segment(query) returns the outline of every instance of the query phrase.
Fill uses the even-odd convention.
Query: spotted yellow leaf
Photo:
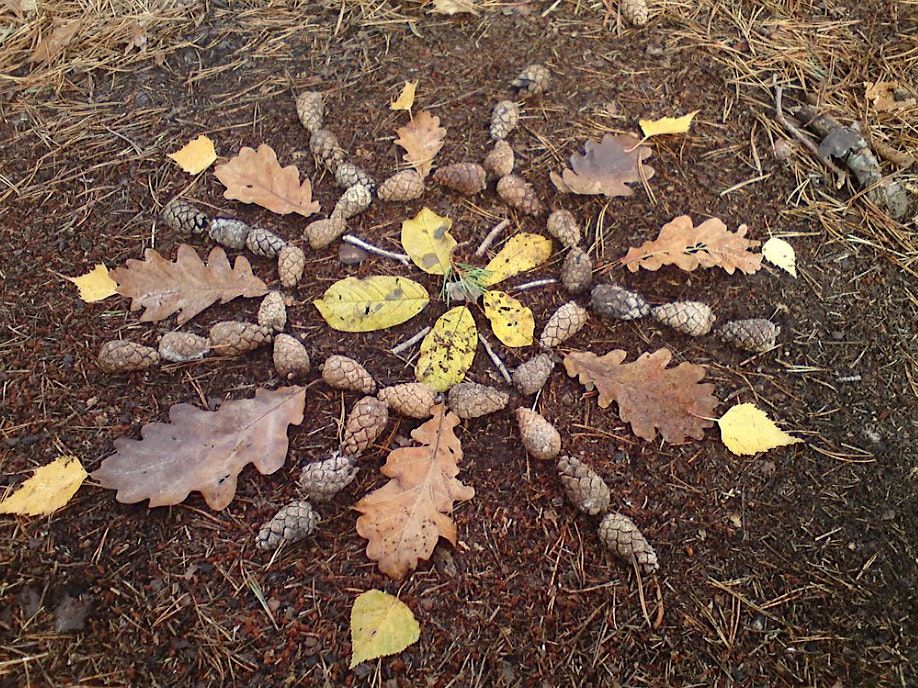
[[[504,344],[511,347],[519,347],[532,345],[535,325],[532,311],[518,300],[502,291],[489,290],[484,293],[483,300],[485,315],[489,320],[495,336]]]
[[[390,104],[390,110],[401,110],[410,111],[414,103],[416,90],[419,82],[417,81],[406,81],[400,94],[397,99]]]
[[[183,171],[189,174],[198,174],[208,168],[217,158],[213,142],[208,136],[200,135],[175,152],[167,156],[176,162]]]
[[[452,255],[457,243],[449,231],[453,224],[451,219],[440,216],[427,208],[423,208],[414,218],[403,221],[401,239],[404,249],[418,267],[429,274],[444,275],[449,271],[452,261]]]
[[[348,277],[334,283],[314,304],[327,323],[336,330],[347,332],[368,332],[392,327],[407,321],[422,311],[429,301],[429,296],[423,286],[407,278],[390,276],[371,276],[361,279]]]
[[[795,251],[792,245],[786,241],[777,237],[773,237],[766,241],[761,250],[764,258],[774,265],[784,270],[796,278],[797,276]]]
[[[351,610],[351,639],[352,655],[350,665],[352,669],[362,662],[380,657],[398,653],[419,640],[420,628],[410,608],[393,595],[377,590],[370,590],[357,597]]]
[[[438,319],[430,333],[424,339],[420,348],[420,355],[415,369],[416,379],[427,384],[435,390],[442,393],[463,380],[473,361],[477,344],[477,330],[471,311],[463,305],[449,310]]]
[[[761,410],[751,403],[744,403],[732,407],[718,420],[722,441],[731,452],[738,455],[749,455],[767,451],[773,448],[799,443],[803,441],[784,432]]]
[[[498,253],[488,264],[485,269],[486,273],[482,282],[483,286],[491,286],[513,276],[530,270],[546,262],[550,257],[552,250],[552,243],[550,239],[541,235],[529,233],[518,233],[510,238]]]
[[[77,456],[61,456],[51,463],[41,467],[12,494],[0,502],[0,513],[33,516],[50,514],[67,504],[80,487],[87,474]]]
[[[666,117],[655,120],[639,120],[639,124],[643,132],[645,137],[649,137],[659,135],[687,133],[692,122],[698,111],[695,111],[680,117]]]
[[[116,294],[118,288],[117,284],[110,276],[107,267],[103,264],[97,264],[91,271],[78,277],[70,277],[64,276],[67,280],[75,284],[79,291],[80,298],[87,303],[97,302]]]

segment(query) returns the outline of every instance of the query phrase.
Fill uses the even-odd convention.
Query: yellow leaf
[[[802,442],[804,440],[789,435],[777,427],[767,415],[753,404],[747,403],[737,405],[728,410],[718,421],[721,432],[721,438],[726,447],[733,453],[739,455],[760,453],[773,448]]]
[[[406,81],[402,90],[397,99],[390,104],[390,110],[403,110],[410,111],[414,103],[416,89],[419,82],[417,81]]]
[[[666,117],[656,120],[639,120],[639,124],[643,132],[645,137],[649,137],[658,135],[687,133],[692,122],[698,111],[695,111],[680,117]]]
[[[534,324],[534,318],[531,310],[516,299],[501,291],[490,290],[485,292],[483,298],[485,314],[490,321],[495,336],[504,344],[511,347],[518,347],[527,346],[533,344]]]
[[[552,241],[546,237],[530,233],[520,233],[511,237],[496,256],[489,262],[485,269],[487,273],[481,283],[485,286],[492,286],[510,277],[530,270],[546,262],[550,257],[552,250]]]
[[[351,633],[352,655],[350,665],[351,669],[364,661],[398,653],[419,640],[420,628],[410,608],[394,596],[378,590],[370,590],[358,596],[355,601],[351,613]]]
[[[83,482],[87,474],[77,456],[61,456],[51,463],[37,469],[33,475],[22,484],[16,492],[0,502],[0,513],[15,514],[33,516],[50,514],[68,503]]]
[[[451,266],[452,253],[457,243],[449,231],[453,224],[451,219],[440,216],[427,208],[423,208],[414,218],[403,221],[401,239],[404,249],[418,267],[429,274],[446,275]]]
[[[390,276],[370,276],[362,279],[348,277],[334,283],[314,304],[328,324],[336,330],[347,332],[368,332],[392,327],[407,321],[422,311],[430,300],[424,286],[406,278]]]
[[[443,392],[463,380],[473,361],[477,344],[477,329],[471,313],[467,307],[459,306],[449,310],[438,319],[430,333],[424,339],[420,348],[420,354],[415,371],[417,380],[425,383],[437,391]]]
[[[117,284],[110,276],[107,267],[103,264],[97,264],[92,271],[78,277],[64,277],[75,284],[79,291],[80,297],[84,302],[91,303],[103,300],[117,293]]]
[[[207,136],[201,135],[189,142],[179,150],[167,156],[177,163],[184,172],[191,174],[198,174],[208,168],[217,158],[213,141]]]
[[[784,240],[776,237],[773,237],[766,241],[761,250],[764,258],[776,266],[784,270],[796,278],[797,276],[795,257],[795,251],[791,244]]]
[[[430,12],[434,14],[438,14],[453,15],[461,13],[478,14],[478,10],[476,6],[476,0],[433,0],[433,6]]]

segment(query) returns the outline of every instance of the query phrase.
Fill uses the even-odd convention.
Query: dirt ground
[[[59,454],[76,453],[91,471],[127,437],[180,401],[210,406],[278,384],[268,350],[123,376],[102,375],[93,360],[101,342],[118,337],[153,345],[175,322],[142,324],[122,297],[85,305],[59,274],[79,275],[101,261],[112,268],[154,246],[171,259],[182,240],[157,220],[162,205],[176,195],[299,240],[303,222],[225,200],[211,170],[191,179],[164,156],[204,132],[224,157],[264,141],[311,177],[322,208],[331,209],[340,191],[315,168],[293,104],[296,92],[313,88],[326,93],[327,123],[358,162],[381,180],[399,166],[393,133],[404,117],[387,109],[404,79],[419,79],[418,105],[438,115],[449,133],[438,163],[481,159],[487,148],[490,110],[527,63],[545,62],[556,76],[554,90],[526,104],[521,129],[512,136],[520,173],[533,182],[546,206],[570,208],[585,225],[600,280],[614,279],[660,303],[683,298],[709,302],[722,322],[737,317],[769,317],[782,326],[779,349],[757,357],[739,353],[711,337],[692,339],[646,321],[613,324],[595,319],[566,346],[601,353],[620,347],[633,356],[665,346],[680,360],[705,364],[723,405],[753,401],[806,443],[743,459],[728,453],[712,428],[704,441],[676,447],[645,442],[558,369],[538,400],[538,408],[561,431],[566,451],[586,458],[612,486],[614,508],[634,518],[660,555],[660,573],[641,579],[600,547],[594,522],[565,503],[553,466],[526,460],[509,412],[462,424],[463,479],[477,494],[457,509],[460,546],[442,548],[399,586],[383,576],[365,556],[349,505],[385,480],[377,470],[392,443],[415,425],[397,420],[367,457],[356,481],[327,506],[317,535],[272,557],[254,548],[254,532],[296,493],[297,468],[336,449],[339,419],[355,398],[309,380],[305,423],[291,430],[288,466],[270,477],[246,468],[231,506],[213,513],[197,494],[173,509],[122,504],[88,481],[68,506],[47,519],[0,518],[0,687],[33,686],[813,686],[916,686],[916,556],[918,253],[914,221],[894,223],[851,186],[836,190],[824,165],[776,125],[770,85],[774,74],[792,103],[810,96],[823,108],[903,151],[918,151],[918,109],[879,113],[864,96],[864,84],[880,80],[918,83],[918,25],[914,4],[889,2],[654,2],[648,27],[629,29],[602,1],[484,2],[481,15],[436,16],[412,2],[115,2],[41,3],[37,16],[0,15],[0,129],[7,151],[0,161],[2,453],[0,495]],[[749,225],[752,238],[788,237],[797,249],[798,279],[769,266],[751,277],[714,270],[626,273],[615,261],[680,213]],[[384,384],[412,380],[413,356],[388,351],[445,310],[438,300],[406,325],[381,332],[346,336],[329,330],[310,302],[347,274],[409,274],[436,295],[438,280],[380,257],[348,268],[332,248],[308,253],[307,279],[292,293],[291,330],[306,336],[315,362],[335,352],[355,356]],[[656,177],[629,200],[559,195],[547,179],[589,137],[637,129],[637,119],[700,110],[690,135],[651,141]],[[425,205],[455,220],[454,233],[468,256],[497,219],[511,216],[513,228],[544,232],[544,221],[509,213],[491,188],[472,200],[433,187],[415,204],[374,204],[351,228],[377,245],[397,249],[401,221]],[[349,669],[349,610],[356,594],[373,587],[399,594],[420,620],[421,641],[397,656]],[[60,20],[84,16],[84,26],[64,55],[45,65],[27,62],[36,41]],[[182,329],[203,334],[218,319],[255,317],[257,299],[211,307]],[[550,287],[521,293],[540,327],[567,295]],[[62,601],[89,605],[81,630],[57,632]],[[498,373],[479,350],[469,378],[500,385]],[[275,284],[274,262],[251,257],[257,275]],[[137,25],[145,31],[144,51],[124,48]],[[526,279],[558,275],[560,254]],[[510,367],[531,354],[497,347]],[[776,139],[793,147],[786,161],[774,154]],[[897,179],[915,189],[918,175],[899,170]]]

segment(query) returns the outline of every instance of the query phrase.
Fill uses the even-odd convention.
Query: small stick
[[[546,278],[544,279],[536,280],[511,288],[515,292],[529,290],[546,286],[552,285],[557,283],[557,279],[553,278]]]
[[[478,335],[479,340],[485,349],[489,357],[502,376],[509,385],[513,382],[509,372],[503,362],[493,350],[488,342],[480,332]]]
[[[410,259],[408,255],[389,251],[377,247],[349,234],[346,234],[340,238],[344,242],[358,247],[370,253],[395,260],[405,265],[410,264]]]
[[[485,237],[475,253],[476,257],[482,257],[494,242],[500,234],[510,223],[510,219],[504,219],[493,227]]]
[[[415,344],[425,337],[432,329],[429,325],[410,338],[404,341],[390,350],[393,355],[397,355]]]

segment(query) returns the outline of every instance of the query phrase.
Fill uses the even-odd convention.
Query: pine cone
[[[310,369],[310,358],[303,344],[293,336],[281,333],[275,336],[273,352],[273,360],[275,368],[281,378],[285,380],[291,380],[305,377]]]
[[[542,94],[547,91],[551,84],[551,75],[548,69],[542,65],[538,64],[534,64],[525,68],[512,82],[512,86],[520,90],[521,94],[534,95]]]
[[[305,538],[313,532],[320,519],[307,500],[296,500],[283,507],[266,523],[260,529],[256,537],[256,547],[261,550],[274,550],[283,542],[291,544]]]
[[[620,0],[620,10],[623,17],[632,25],[636,27],[641,27],[647,24],[649,16],[648,8],[645,0]]]
[[[589,318],[588,312],[575,302],[571,301],[559,307],[546,324],[540,336],[540,346],[544,349],[550,349],[559,345],[580,331]]]
[[[359,468],[353,458],[341,455],[335,452],[331,458],[321,461],[309,463],[304,466],[298,480],[299,486],[306,497],[318,503],[327,502],[354,480]]]
[[[357,401],[351,411],[346,421],[341,444],[341,450],[343,454],[354,457],[358,456],[372,444],[384,430],[388,420],[388,408],[386,404],[374,397],[366,396]]]
[[[99,366],[104,372],[117,373],[141,370],[157,365],[160,361],[160,357],[156,349],[128,341],[118,340],[113,340],[104,343],[100,349],[97,360]]]
[[[158,346],[158,353],[163,360],[178,363],[183,363],[201,359],[211,350],[211,343],[208,338],[185,332],[168,332],[161,337]]]
[[[552,357],[544,352],[534,356],[517,367],[512,376],[513,383],[518,392],[523,395],[534,395],[542,389],[554,368],[555,363]]]
[[[174,198],[162,210],[161,216],[165,224],[178,233],[183,235],[200,234],[205,232],[209,223],[207,215],[180,198]]]
[[[572,294],[578,294],[586,291],[590,288],[592,280],[592,261],[587,253],[576,247],[570,249],[563,263],[561,270],[561,281],[566,290]]]
[[[780,331],[780,327],[765,319],[755,318],[727,322],[720,328],[719,333],[722,340],[738,348],[759,353],[767,351],[776,346],[776,339]]]
[[[494,107],[491,120],[490,131],[492,139],[497,140],[502,140],[506,138],[518,124],[520,113],[520,109],[518,105],[512,101],[504,100],[497,103]]]
[[[246,244],[246,239],[251,229],[245,222],[237,219],[217,217],[211,220],[208,232],[209,236],[216,242],[226,247],[239,250],[245,248]]]
[[[494,148],[488,154],[483,162],[483,167],[489,175],[500,178],[511,174],[513,170],[515,159],[514,152],[510,144],[502,140],[495,142]]]
[[[376,189],[377,185],[375,179],[362,169],[349,162],[341,162],[335,171],[335,175],[336,183],[342,188],[347,189],[357,184],[361,184],[367,187],[371,192]]]
[[[255,349],[270,342],[274,333],[269,329],[255,324],[237,321],[221,321],[212,326],[209,333],[212,349],[217,353],[221,355],[235,356]]]
[[[387,405],[389,409],[404,416],[419,419],[431,417],[431,408],[436,402],[436,392],[423,382],[399,384],[381,389],[377,394],[377,398]]]
[[[278,254],[278,272],[280,281],[282,286],[289,289],[295,287],[302,278],[305,268],[305,264],[306,260],[304,252],[298,247],[288,243]]]
[[[263,327],[270,329],[276,332],[280,332],[284,330],[286,324],[287,318],[286,306],[282,294],[276,291],[271,291],[265,296],[260,305],[257,316],[258,324]]]
[[[542,212],[541,204],[532,186],[522,178],[512,173],[501,178],[497,184],[497,192],[501,199],[510,206],[526,214],[537,215]]]
[[[465,419],[472,419],[494,413],[505,408],[509,401],[509,394],[500,391],[491,387],[470,382],[462,382],[453,386],[448,393],[448,407],[459,417]]]
[[[259,227],[255,227],[250,230],[246,238],[246,246],[248,250],[257,255],[269,258],[275,258],[278,254],[286,245],[286,241],[270,231]]]
[[[630,518],[620,513],[609,513],[602,520],[599,526],[599,537],[606,547],[623,560],[630,562],[632,554],[645,573],[652,573],[658,569],[658,562],[656,553]]]
[[[515,413],[523,445],[529,454],[539,460],[552,460],[561,452],[561,439],[558,430],[539,414],[526,408],[521,407],[517,409]]]
[[[319,129],[314,131],[310,138],[310,149],[313,154],[328,170],[334,174],[339,164],[343,162],[345,158],[345,152],[340,146],[337,138],[334,133],[326,129]]]
[[[710,306],[703,303],[691,301],[667,303],[653,308],[651,312],[652,317],[659,322],[691,336],[703,336],[710,332],[716,318]]]
[[[550,235],[554,237],[566,248],[571,248],[578,245],[581,240],[581,231],[578,223],[574,215],[569,210],[563,209],[552,211],[547,222],[547,230]]]
[[[570,502],[579,510],[589,515],[595,515],[608,511],[610,504],[610,489],[600,476],[586,464],[576,458],[568,456],[563,456],[559,459],[557,467],[560,479]]]
[[[432,176],[433,181],[457,192],[468,195],[475,195],[486,188],[486,171],[481,165],[471,162],[462,162],[438,168]]]
[[[305,129],[311,133],[313,133],[321,129],[323,123],[324,113],[324,102],[321,93],[317,92],[308,91],[300,94],[296,100],[296,107],[298,118]]]
[[[326,384],[334,388],[339,389],[360,392],[364,394],[373,394],[376,388],[376,384],[369,372],[359,363],[353,359],[340,355],[333,355],[328,357],[320,368],[321,375]]]
[[[392,175],[379,186],[377,193],[377,198],[385,202],[401,202],[414,200],[420,197],[425,190],[424,182],[420,175],[413,169],[407,169]]]
[[[328,246],[346,232],[347,228],[344,218],[335,217],[327,219],[315,221],[306,226],[303,236],[307,239],[310,245],[314,249],[320,249]]]
[[[366,210],[372,204],[372,194],[369,188],[361,184],[357,184],[348,188],[339,199],[334,208],[331,214],[331,219],[340,218],[346,220]]]
[[[591,293],[591,307],[596,314],[602,317],[626,320],[632,320],[644,317],[650,313],[650,305],[638,294],[627,290],[615,284],[602,284],[594,287]]]

